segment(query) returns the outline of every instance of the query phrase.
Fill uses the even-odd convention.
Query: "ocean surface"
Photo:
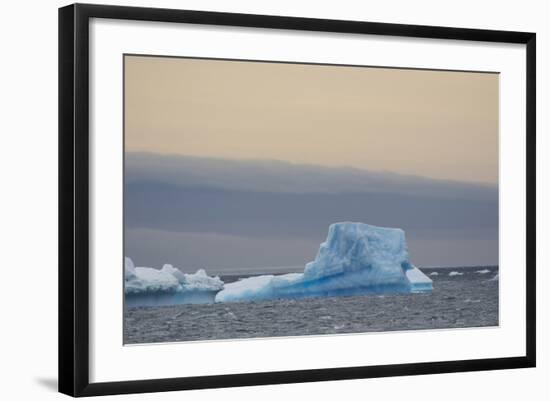
[[[499,326],[499,293],[498,266],[483,267],[427,268],[420,269],[434,281],[432,294],[367,295],[363,296],[308,298],[293,300],[279,300],[248,302],[127,308],[124,312],[124,343],[129,344],[246,338],[332,334],[411,330]],[[244,275],[221,276],[226,283],[245,277]]]

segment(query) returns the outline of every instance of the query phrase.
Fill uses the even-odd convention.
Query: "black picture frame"
[[[535,126],[536,116],[536,33],[425,26],[243,14],[98,5],[74,4],[59,9],[59,306],[59,391],[72,396],[85,396],[227,387],[411,375],[535,367],[536,361],[536,287],[536,262],[535,258],[536,230],[536,150]],[[88,75],[89,47],[89,22],[91,18],[100,18],[247,27],[395,36],[525,44],[526,48],[526,183],[527,187],[526,240],[526,352],[524,356],[489,359],[462,360],[375,366],[358,366],[339,368],[269,372],[114,382],[90,383],[89,376],[89,221],[89,131],[89,79]]]

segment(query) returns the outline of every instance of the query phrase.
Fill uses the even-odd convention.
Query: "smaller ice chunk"
[[[417,267],[411,266],[411,268],[406,270],[405,273],[408,280],[409,280],[410,290],[411,293],[418,293],[431,292],[433,287],[432,280],[422,273]]]
[[[461,276],[465,273],[455,271],[451,271],[449,274],[449,276]]]
[[[433,272],[428,275],[432,276],[437,276],[440,274],[437,272]]]
[[[187,303],[198,303],[213,302],[217,292],[223,289],[224,283],[219,277],[209,277],[204,270],[200,268],[195,274],[187,274],[167,263],[160,269],[148,267],[135,267],[131,258],[125,257],[125,285],[126,305],[131,306],[154,306]]]
[[[476,271],[476,273],[481,274],[485,274],[490,273],[490,270],[486,269],[482,269],[484,270],[480,270]]]

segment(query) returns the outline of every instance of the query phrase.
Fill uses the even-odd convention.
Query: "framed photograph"
[[[535,366],[535,33],[209,12],[77,4],[59,9],[59,391],[74,396],[83,396],[531,367]]]

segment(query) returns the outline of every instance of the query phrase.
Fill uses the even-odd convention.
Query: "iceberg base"
[[[219,291],[211,291],[195,290],[197,291],[176,292],[172,293],[162,292],[153,292],[130,294],[125,294],[125,305],[128,307],[155,306],[161,306],[183,304],[203,304],[214,303],[216,295]]]
[[[328,297],[391,294],[430,293],[433,289],[432,280],[425,276],[418,268],[412,266],[391,280],[376,282],[369,272],[359,271],[352,273],[343,273],[312,280],[305,279],[303,274],[295,273],[277,276],[269,275],[251,277],[232,283],[226,284],[223,290],[216,295],[216,302],[231,302],[256,301],[278,299],[296,299],[314,297]]]

